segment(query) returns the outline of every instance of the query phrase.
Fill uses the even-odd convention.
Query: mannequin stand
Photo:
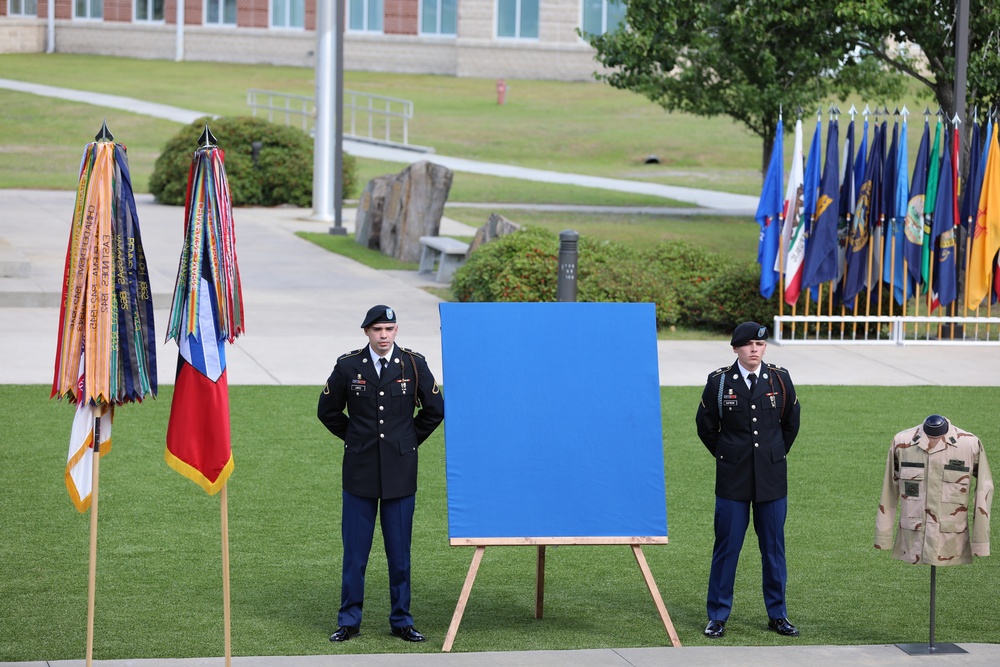
[[[936,607],[935,603],[936,593],[936,566],[931,565],[930,597],[930,631],[928,644],[895,644],[898,648],[910,655],[960,654],[967,653],[967,651],[953,643],[935,644],[935,621]]]

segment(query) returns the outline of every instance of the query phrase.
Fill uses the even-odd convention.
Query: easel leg
[[[539,619],[543,618],[544,590],[545,554],[545,545],[539,545],[537,548],[536,587],[536,597],[535,618]]]
[[[450,625],[446,635],[442,650],[444,652],[450,652],[461,621],[467,603],[485,550],[485,546],[477,546]]]
[[[670,638],[671,642],[674,647],[680,647],[681,643],[677,635],[666,608],[641,549],[641,545],[633,544],[631,546],[632,550],[647,586],[650,592],[662,622]]]

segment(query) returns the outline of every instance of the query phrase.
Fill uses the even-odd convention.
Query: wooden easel
[[[550,545],[626,545],[630,546],[672,645],[677,647],[681,645],[666,608],[641,549],[643,544],[667,544],[668,537],[543,537],[507,538],[453,538],[449,541],[452,546],[475,546],[476,549],[442,648],[442,652],[449,652],[455,640],[486,546],[537,546],[535,618],[542,618],[544,598],[545,546]]]

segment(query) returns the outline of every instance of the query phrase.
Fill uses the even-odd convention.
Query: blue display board
[[[444,303],[440,305],[446,413],[445,423],[449,538],[667,537],[667,530],[661,414],[654,304],[609,303]]]

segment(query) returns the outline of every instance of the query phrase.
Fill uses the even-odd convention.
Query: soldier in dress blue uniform
[[[752,513],[762,559],[763,592],[769,620],[768,627],[784,636],[798,636],[799,632],[788,620],[785,601],[786,571],[784,526],[787,510],[787,455],[798,433],[800,407],[788,370],[763,361],[768,335],[767,328],[755,322],[745,322],[735,329],[730,343],[738,358],[731,367],[718,369],[709,375],[696,416],[697,429],[700,438],[716,460],[715,540],[707,600],[708,624],[703,634],[711,638],[722,637],[732,608],[735,576],[739,556]]]
[[[333,642],[347,641],[360,632],[366,568],[373,540],[376,515],[381,511],[381,525],[388,565],[391,606],[389,621],[392,634],[407,641],[422,642],[426,638],[415,629],[410,611],[410,551],[417,479],[417,448],[439,426],[445,414],[442,394],[423,356],[394,344],[398,329],[395,310],[378,304],[369,310],[362,324],[370,344],[340,357],[318,401],[318,417],[331,433],[344,441],[342,532],[343,547],[342,592],[337,629],[329,638]]]

